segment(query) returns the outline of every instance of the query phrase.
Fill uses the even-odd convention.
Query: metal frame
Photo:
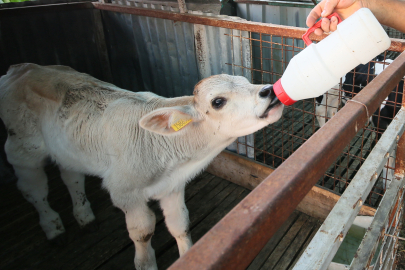
[[[360,93],[353,99],[363,104],[349,103],[342,109],[321,129],[316,133],[242,201],[198,242],[181,258],[169,268],[173,269],[245,269],[271,237],[284,222],[332,162],[336,159],[347,144],[368,119],[366,109],[373,113],[405,73],[405,54],[403,53]],[[281,36],[291,38],[300,38],[306,29],[296,27],[278,26],[268,24],[228,20],[188,14],[182,14],[108,4],[93,3],[96,8],[111,11],[193,23]],[[404,51],[405,45],[404,41],[392,39],[391,51]],[[320,40],[326,36],[318,37],[313,36],[313,40]]]
[[[245,269],[261,249],[297,206],[327,168],[338,156],[350,140],[364,124],[368,120],[365,108],[361,105],[352,102],[344,107],[340,112],[319,131],[312,136],[309,140],[254,190],[185,254],[182,258],[172,265],[169,269]],[[294,38],[300,38],[305,30],[297,27],[277,26],[260,23],[227,21],[227,20],[194,15],[173,13],[162,11],[155,11],[109,4],[94,3],[95,7],[100,9],[126,13],[221,27],[257,32]],[[367,111],[374,111],[385,98],[405,73],[405,54],[402,55],[374,80],[358,95],[353,99],[367,106]],[[404,42],[393,40],[390,50],[397,51],[403,51]],[[322,39],[314,37],[314,41]]]
[[[181,258],[170,267],[170,269],[245,269],[271,237],[284,222],[326,170],[339,155],[344,148],[368,120],[368,111],[373,113],[398,82],[405,75],[405,53],[403,53],[353,99],[363,105],[350,102],[342,109],[321,129],[317,132],[242,201],[198,242]],[[92,5],[97,9],[165,19],[261,33],[299,39],[306,30],[302,28],[241,21],[230,21],[225,18],[213,18],[206,16],[184,14],[118,5],[93,2]],[[23,12],[44,12],[56,10],[90,8],[88,3],[72,3],[59,5],[1,9],[0,16],[7,16]],[[403,160],[405,146],[402,140],[398,145],[396,175],[403,177],[405,165]],[[389,50],[400,52],[405,50],[405,41],[391,38],[392,42]],[[326,35],[320,37],[312,35],[311,38],[316,41],[323,39]]]
[[[183,14],[166,11],[161,11],[142,8],[138,8],[130,6],[125,6],[113,4],[105,4],[96,2],[92,2],[95,8],[115,12],[158,18],[191,23],[241,30],[281,36],[291,38],[296,38],[301,39],[302,35],[306,32],[305,28],[269,24],[246,21],[231,21],[226,18],[219,18],[189,14]],[[405,50],[405,41],[398,39],[391,39],[391,47],[387,50],[401,52]],[[319,41],[326,37],[327,35],[318,36],[311,33],[310,38],[314,41]]]
[[[331,262],[343,239],[352,224],[360,209],[376,181],[388,158],[390,153],[394,150],[405,129],[405,111],[403,108],[394,119],[366,160],[353,180],[331,212],[295,266],[293,270],[314,269],[326,269]],[[403,179],[403,174],[389,186],[377,211],[373,223],[370,227],[370,235],[376,237],[368,237],[368,242],[372,241],[376,242],[381,230],[381,226],[386,223],[379,223],[380,226],[373,224],[378,220],[388,218],[387,211],[391,208],[393,200],[392,196],[396,194],[402,185]],[[365,263],[371,253],[371,249],[362,249],[355,260],[362,260],[357,265],[362,264],[360,269],[363,269]]]
[[[284,222],[328,167],[338,156],[350,140],[367,121],[367,114],[364,106],[351,102],[342,109],[321,129],[317,132],[267,178],[201,239],[180,259],[169,269],[245,269],[271,237]],[[363,103],[370,112],[375,110],[405,73],[405,53],[403,53],[358,95],[353,100]]]

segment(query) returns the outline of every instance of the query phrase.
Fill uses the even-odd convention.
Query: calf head
[[[167,135],[193,128],[193,124],[204,123],[204,127],[214,131],[219,135],[229,138],[237,137],[247,135],[256,131],[276,121],[281,117],[283,105],[275,96],[272,85],[252,85],[246,78],[238,76],[232,76],[223,74],[209,77],[201,81],[195,86],[194,93],[194,100],[192,105],[187,105],[172,107],[161,108],[153,111],[141,118],[140,124],[144,129],[164,135]]]

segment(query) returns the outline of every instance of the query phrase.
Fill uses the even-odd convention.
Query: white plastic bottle
[[[360,64],[366,64],[379,54],[389,48],[391,42],[385,31],[369,9],[365,8],[361,8],[352,15],[337,26],[337,30],[321,41],[316,44],[311,44],[298,54],[293,57],[289,63],[282,77],[273,86],[274,91],[280,101],[286,105],[290,105],[299,100],[316,97],[320,96],[334,86],[339,83],[341,77]],[[315,26],[309,29],[307,33],[311,31]]]

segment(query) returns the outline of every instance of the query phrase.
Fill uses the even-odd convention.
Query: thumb
[[[322,17],[326,17],[330,15],[333,11],[337,5],[339,1],[340,0],[326,0],[323,11],[322,11],[321,15]]]

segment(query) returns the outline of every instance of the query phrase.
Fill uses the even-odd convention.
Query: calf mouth
[[[278,107],[278,106],[282,105],[282,104],[278,98],[276,97],[274,97],[274,99],[272,101],[261,116],[258,118],[265,118],[267,117],[269,112],[274,108]]]

